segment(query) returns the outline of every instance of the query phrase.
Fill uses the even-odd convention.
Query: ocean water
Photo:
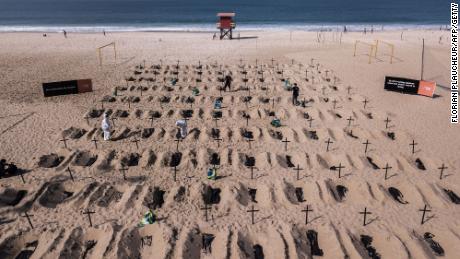
[[[104,29],[108,31],[173,31],[177,30],[194,31],[215,31],[216,12],[236,12],[237,29],[244,30],[261,29],[281,29],[285,28],[301,30],[341,29],[345,24],[349,30],[359,30],[372,26],[376,29],[396,29],[414,27],[437,28],[450,24],[450,0],[285,0],[103,0],[0,0],[0,31],[59,31],[63,29],[70,31],[100,31]]]

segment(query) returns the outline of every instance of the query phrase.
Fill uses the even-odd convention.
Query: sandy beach
[[[16,258],[20,254],[36,258],[377,258],[372,248],[383,258],[434,258],[438,256],[431,246],[433,240],[442,246],[444,258],[458,258],[460,251],[460,192],[459,127],[450,123],[449,31],[427,30],[348,32],[262,31],[241,31],[241,40],[212,41],[212,33],[159,32],[93,33],[69,33],[66,38],[60,33],[0,33],[0,157],[24,170],[23,177],[15,176],[0,179],[0,258]],[[435,98],[385,91],[383,87],[385,75],[420,79],[422,38],[425,42],[424,79],[438,83]],[[42,82],[92,78],[93,93],[43,98]],[[355,40],[371,44],[377,40],[394,45],[394,58],[390,64],[389,45],[382,44],[369,65],[369,46],[360,43],[354,56]],[[111,141],[104,141],[100,127],[103,113],[108,111],[115,130]],[[285,79],[298,84],[305,107],[292,105],[292,92],[283,88]],[[176,121],[188,117],[188,136],[176,143]],[[159,218],[154,224],[138,228],[137,224],[150,207]],[[222,92],[220,78],[229,73],[233,76],[232,92]],[[116,42],[117,60],[109,47],[102,50],[103,66],[98,63],[97,47]],[[218,168],[218,180],[207,180],[206,171],[214,166]],[[213,235],[210,252],[202,248],[202,237]],[[312,236],[316,235],[322,257],[315,255]],[[222,109],[214,110],[214,101],[222,96]],[[281,127],[273,127],[270,123],[275,117],[280,119]],[[370,212],[363,227],[363,209]],[[428,209],[422,225],[422,210],[426,204]],[[200,95],[192,96],[193,87],[199,88]],[[90,225],[85,210],[92,210]],[[210,206],[206,222],[204,206]],[[31,215],[32,228],[24,215]],[[174,86],[170,80],[176,76],[178,81]],[[413,154],[410,143],[417,143]],[[308,205],[308,224],[304,221]],[[253,222],[249,211],[255,209]]]

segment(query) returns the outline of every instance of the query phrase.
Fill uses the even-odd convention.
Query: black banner
[[[91,79],[84,79],[82,80],[75,80],[65,81],[46,83],[42,83],[44,96],[47,97],[62,95],[75,94],[88,92],[92,92],[92,83]]]
[[[387,76],[386,78],[385,76],[385,82],[384,89],[392,91],[396,91],[401,92],[412,94],[417,94],[418,92],[419,85],[420,81],[411,79],[395,77],[391,77]]]

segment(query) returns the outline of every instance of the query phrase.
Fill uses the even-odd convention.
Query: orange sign
[[[435,90],[436,86],[436,82],[426,81],[421,80],[419,84],[419,88],[417,93],[420,95],[428,96],[429,97],[433,97]]]

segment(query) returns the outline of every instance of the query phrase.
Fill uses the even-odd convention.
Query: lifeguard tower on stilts
[[[231,41],[232,37],[232,31],[236,26],[235,22],[233,20],[234,15],[235,17],[235,13],[219,13],[218,12],[217,17],[219,17],[219,21],[217,24],[217,28],[220,29],[220,40],[225,39],[223,38],[228,37]]]

